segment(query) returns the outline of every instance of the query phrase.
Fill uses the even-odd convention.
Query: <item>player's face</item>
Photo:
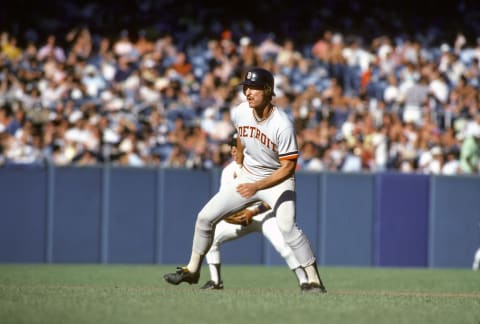
[[[265,93],[264,89],[261,87],[257,87],[246,85],[244,85],[243,90],[244,93],[246,97],[248,103],[251,108],[262,108],[266,105],[268,104],[269,97],[266,96]]]

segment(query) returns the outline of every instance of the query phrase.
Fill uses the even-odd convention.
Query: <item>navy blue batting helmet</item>
[[[240,84],[251,86],[258,87],[262,88],[266,90],[270,90],[272,95],[275,96],[274,89],[274,78],[271,72],[265,69],[256,67],[248,70],[244,77],[244,81]]]

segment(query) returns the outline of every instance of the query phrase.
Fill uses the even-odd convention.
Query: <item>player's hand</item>
[[[228,223],[233,224],[245,226],[249,225],[252,221],[253,216],[255,216],[255,212],[251,210],[247,209],[244,209],[231,215],[223,219]]]
[[[256,187],[255,183],[242,183],[237,186],[237,191],[241,196],[245,198],[249,198],[254,195],[257,191],[257,187]]]

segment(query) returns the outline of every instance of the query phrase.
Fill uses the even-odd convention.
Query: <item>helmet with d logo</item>
[[[272,73],[265,69],[256,67],[248,70],[244,77],[244,81],[240,84],[255,87],[262,88],[273,96],[275,96],[274,90],[274,79]]]

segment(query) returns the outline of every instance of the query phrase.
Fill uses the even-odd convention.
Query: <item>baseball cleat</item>
[[[315,283],[310,283],[310,287],[309,291],[314,292],[323,293],[327,293],[327,291],[322,282],[319,283],[321,284]]]
[[[188,267],[177,267],[177,271],[173,273],[168,273],[163,276],[164,280],[169,283],[174,285],[178,285],[182,282],[186,282],[190,284],[194,284],[198,283],[200,275],[200,272],[195,273],[191,273],[187,268]]]
[[[302,292],[322,293],[327,293],[327,289],[324,286],[322,282],[319,283],[305,283],[300,286]]]
[[[222,290],[224,287],[223,283],[221,280],[218,284],[211,280],[208,280],[201,288],[201,289],[212,290]]]
[[[308,291],[310,288],[310,284],[308,283],[302,283],[300,286],[300,290],[303,292]]]

